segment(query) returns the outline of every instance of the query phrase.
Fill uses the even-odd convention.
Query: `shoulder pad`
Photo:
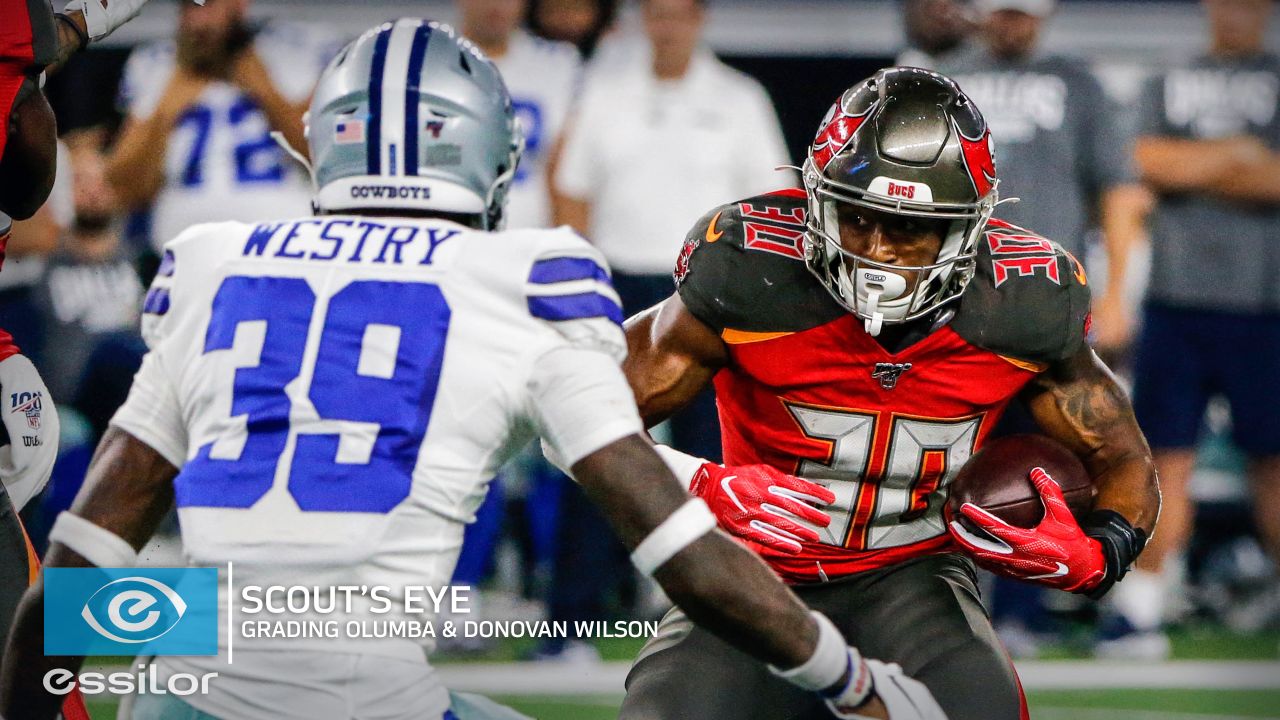
[[[687,236],[673,274],[680,297],[693,315],[717,331],[732,329],[753,332],[794,332],[829,322],[845,312],[808,270],[804,260],[805,196],[801,190],[785,190],[724,205],[711,211],[694,225]]]
[[[993,219],[988,224],[978,244],[975,275],[963,294],[951,325],[958,334],[975,345],[1008,357],[1037,364],[1058,361],[1074,355],[1086,341],[1090,316],[1090,292],[1083,267],[1077,259],[1054,242],[1017,226]]]

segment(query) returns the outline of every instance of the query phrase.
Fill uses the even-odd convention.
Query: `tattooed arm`
[[[1051,367],[1028,386],[1023,395],[1033,415],[1045,433],[1063,443],[1080,457],[1098,489],[1095,509],[1114,510],[1149,536],[1154,528],[1160,507],[1160,493],[1149,447],[1136,421],[1129,400],[1109,370],[1087,346],[1074,356]]]

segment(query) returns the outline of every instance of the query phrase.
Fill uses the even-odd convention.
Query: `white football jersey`
[[[127,401],[112,421],[182,469],[174,482],[184,549],[194,566],[234,566],[235,586],[391,587],[390,611],[375,598],[356,594],[352,613],[261,615],[261,620],[432,620],[432,616],[404,608],[403,588],[448,585],[464,534],[496,471],[537,434],[568,464],[642,428],[620,361],[626,354],[621,312],[602,256],[568,229],[480,232],[443,220],[325,216],[259,224],[221,223],[194,227],[166,245],[163,263],[145,304],[144,335],[150,348]],[[214,659],[161,660],[224,674],[255,666],[242,652],[291,650],[352,653],[420,663],[431,641],[344,638],[288,639],[243,637],[236,614],[235,666]],[[232,698],[192,698],[192,703],[218,716],[253,717]]]
[[[313,192],[305,171],[275,144],[266,116],[250,98],[229,82],[213,81],[172,130],[163,160],[167,179],[152,205],[151,243],[156,250],[186,228],[199,223],[231,220],[253,222],[308,213]],[[334,36],[312,28],[288,24],[267,24],[254,38],[254,49],[264,63],[277,90],[293,104],[307,101],[322,70],[340,47]],[[141,46],[131,54],[126,64],[120,90],[120,109],[131,117],[146,118],[154,111],[175,70],[176,46],[173,39]]]
[[[522,29],[512,35],[506,55],[495,60],[511,95],[513,108],[525,137],[525,149],[508,197],[508,228],[546,228],[552,223],[546,163],[548,156],[561,133],[580,82],[581,62],[578,52],[571,44],[538,38]]]

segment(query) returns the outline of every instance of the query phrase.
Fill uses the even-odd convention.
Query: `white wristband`
[[[716,527],[715,517],[701,498],[692,498],[669,516],[642,541],[631,554],[632,563],[646,576],[650,576],[675,555]]]
[[[677,480],[687,489],[701,466],[709,462],[704,459],[689,455],[664,445],[655,445],[654,449],[671,471]]]
[[[99,568],[133,567],[137,564],[138,554],[129,543],[112,532],[69,512],[65,511],[60,513],[50,532],[49,538],[50,542],[58,542],[77,553]]]
[[[828,618],[820,612],[812,611],[811,614],[817,623],[819,631],[818,642],[812,655],[805,663],[793,669],[783,670],[771,665],[769,669],[776,675],[804,689],[817,692],[827,690],[840,680],[851,667],[852,659],[848,645],[840,632]]]

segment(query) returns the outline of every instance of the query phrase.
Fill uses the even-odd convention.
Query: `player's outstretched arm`
[[[1101,542],[1107,555],[1107,577],[1099,590],[1104,591],[1124,574],[1155,527],[1160,507],[1160,496],[1156,472],[1149,447],[1134,415],[1129,399],[1110,371],[1089,347],[1083,346],[1072,357],[1054,364],[1031,383],[1023,394],[1034,417],[1045,432],[1070,448],[1080,457],[1098,489],[1094,510],[1083,525],[1087,534]]]
[[[773,670],[801,687],[823,693],[841,718],[943,718],[929,692],[922,684],[902,676],[898,667],[860,658],[826,619],[811,613],[759,558],[704,522],[697,520],[706,507],[686,494],[647,441],[639,435],[631,435],[595,451],[573,465],[573,475],[601,510],[630,551],[638,568],[652,576],[691,619],[739,649],[770,665]],[[910,687],[910,695],[886,701],[879,695],[877,680],[888,688]]]
[[[173,479],[178,470],[153,449],[122,430],[111,427],[104,436],[91,462],[85,482],[69,512],[60,516],[51,534],[51,545],[46,556],[46,567],[127,566],[136,561],[136,552],[149,540],[173,502]],[[25,593],[16,616],[0,672],[0,716],[12,720],[50,720],[56,716],[64,698],[44,691],[43,678],[50,670],[61,668],[76,672],[84,659],[79,657],[43,655],[44,595],[42,578]]]
[[[781,667],[796,667],[809,658],[817,639],[817,629],[801,601],[780,582],[762,561],[707,525],[696,539],[652,572],[664,589],[692,618],[762,660]],[[636,434],[611,444],[576,463],[571,470],[590,499],[601,509],[624,544],[632,551],[690,500],[649,443]]]
[[[661,422],[689,403],[711,380],[719,369],[729,363],[728,351],[723,341],[715,331],[692,314],[678,295],[673,295],[662,303],[634,316],[625,323],[628,352],[623,368],[646,426],[651,427]]]

